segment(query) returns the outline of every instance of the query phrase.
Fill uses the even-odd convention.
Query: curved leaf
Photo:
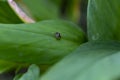
[[[82,45],[75,51],[71,54],[66,57],[61,61],[57,64],[44,75],[39,79],[42,80],[74,80],[115,80],[119,78],[120,74],[120,43],[118,42],[89,42],[87,43]]]
[[[0,58],[1,60],[17,62],[18,63],[28,63],[45,64],[51,64],[57,61],[72,51],[76,48],[82,43],[85,42],[85,38],[84,34],[80,28],[73,24],[69,22],[65,21],[61,21],[47,20],[49,21],[45,21],[32,24],[15,24],[17,25],[9,24],[0,24]]]
[[[22,75],[23,74],[19,74],[15,76],[13,80],[38,80],[40,75],[40,70],[38,66],[34,64],[31,64],[33,65],[29,65],[31,66],[29,67],[27,72]]]
[[[23,74],[21,78],[17,79],[14,80],[38,80],[40,75],[40,70],[38,66],[33,64],[29,67],[29,68],[27,72],[24,74]]]
[[[119,32],[120,26],[120,22],[119,24],[120,20],[120,0],[89,0],[88,11],[88,34],[89,40],[120,40],[120,30]]]

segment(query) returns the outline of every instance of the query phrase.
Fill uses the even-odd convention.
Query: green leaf
[[[19,80],[21,78],[22,74],[19,74],[15,75],[15,76],[13,80]]]
[[[63,60],[58,63],[53,67],[45,74],[39,79],[42,80],[115,80],[119,79],[120,75],[120,43],[118,42],[89,42],[87,43],[82,45],[75,51],[63,59]]]
[[[89,40],[120,40],[120,30],[119,32],[120,26],[120,22],[119,24],[120,20],[120,0],[89,0],[88,11],[88,34]]]
[[[37,21],[52,19],[58,19],[59,15],[59,7],[50,1],[48,0],[31,0],[33,1],[25,0],[1,0],[0,3],[0,23],[16,23],[14,24],[21,23],[33,23]],[[32,5],[35,4],[34,6]]]
[[[23,76],[18,79],[17,78],[13,80],[38,80],[40,75],[40,70],[38,66],[33,64],[34,65],[31,65],[26,73],[22,75]]]
[[[52,64],[57,61],[64,57],[64,56],[68,54],[75,49],[86,40],[85,36],[81,29],[72,23],[71,22],[56,20],[58,21],[51,20],[47,20],[49,21],[44,21],[32,24],[15,24],[17,25],[11,24],[0,24],[0,59],[2,60],[14,62],[21,63],[25,63],[48,64]]]
[[[8,2],[4,0],[0,0],[0,23],[8,23],[6,24],[11,23],[16,23],[14,24],[18,23],[22,23],[22,22],[18,17],[13,11],[10,7],[8,3],[6,3]]]
[[[0,60],[0,74],[9,70],[16,67],[16,63],[9,62]]]
[[[32,18],[36,21],[44,20],[53,19],[58,19],[59,14],[58,7],[48,0],[30,0],[32,1],[28,0],[15,0],[17,1],[13,1],[19,6],[19,8],[23,10],[23,13],[24,11],[27,15],[28,16]],[[14,7],[13,10],[15,10]]]

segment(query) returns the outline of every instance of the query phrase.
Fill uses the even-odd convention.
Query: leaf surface
[[[89,0],[88,7],[88,34],[89,40],[118,40],[119,42],[120,38],[120,30],[119,32],[120,24],[120,0]]]
[[[5,61],[1,60],[0,61],[0,74],[9,70],[16,67],[17,64],[15,63]]]
[[[16,3],[19,7],[19,8],[23,10],[27,15],[28,16],[32,18],[36,21],[46,20],[51,19],[58,19],[59,14],[58,7],[50,1],[48,0],[30,0],[32,1],[28,0],[19,0],[17,1],[18,0],[15,1]],[[14,8],[13,10],[15,10]]]
[[[14,80],[34,80],[38,80],[40,76],[40,70],[38,66],[34,64],[32,64],[29,68],[27,72],[23,74],[20,78],[16,78],[16,79],[14,77]]]
[[[120,43],[118,42],[89,42],[87,43],[82,45],[75,51],[66,57],[54,66],[45,74],[39,79],[41,80],[73,80],[115,80],[119,79],[120,73]]]
[[[51,64],[57,61],[63,57],[68,54],[75,49],[86,40],[85,36],[81,29],[72,23],[71,22],[63,21],[57,20],[59,21],[51,20],[47,20],[49,21],[45,21],[32,24],[16,24],[18,25],[10,24],[0,24],[0,58],[1,60],[17,62],[18,63],[28,63],[45,64]],[[58,39],[59,36],[61,36],[59,40]],[[60,34],[59,35],[57,34],[56,33],[56,32]]]

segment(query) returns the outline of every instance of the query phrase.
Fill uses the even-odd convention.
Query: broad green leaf
[[[89,0],[88,7],[88,34],[89,40],[120,40],[120,30],[119,32],[120,26],[120,22],[119,24],[120,20],[120,0]]]
[[[72,53],[66,57],[61,61],[54,66],[45,74],[39,79],[42,80],[116,80],[120,78],[120,43],[118,42],[114,42],[110,41],[112,42],[89,42],[80,46],[79,48]]]
[[[10,7],[6,0],[0,0],[0,23],[8,23],[6,24],[11,23],[16,23],[14,24],[18,23],[22,23],[22,22],[18,17],[13,11]]]
[[[33,64],[34,65],[31,65],[26,73],[22,75],[23,76],[18,79],[17,78],[13,80],[38,80],[40,76],[40,70],[38,66]]]
[[[86,40],[85,36],[81,29],[72,23],[70,22],[58,20],[54,21],[55,20],[46,20],[48,21],[37,22],[39,23],[27,24],[15,24],[17,25],[11,24],[0,24],[0,59],[2,60],[14,62],[21,63],[28,63],[45,64],[52,64],[57,61],[63,57],[68,54],[75,49]]]

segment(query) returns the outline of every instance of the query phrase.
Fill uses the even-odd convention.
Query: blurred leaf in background
[[[80,7],[80,15],[79,24],[85,32],[86,34],[87,32],[87,10],[88,4],[88,0],[81,0]]]
[[[6,0],[0,0],[0,23],[10,24],[11,23],[16,23],[14,24],[22,23],[22,22],[18,17],[13,11],[10,7]]]
[[[59,17],[59,10],[58,6],[48,0],[30,0],[32,1],[28,0],[1,0],[0,3],[0,23],[15,23],[13,24],[22,23],[24,22],[25,23],[27,22],[28,24],[28,21],[26,21],[26,16],[28,16],[28,18],[33,19],[34,22],[43,20],[54,19],[58,19]]]
[[[58,19],[59,15],[57,14],[59,14],[58,9],[58,7],[48,0],[30,0],[32,1],[28,0],[16,0],[16,2],[19,6],[24,12],[29,13],[27,14],[31,16],[37,21],[45,20],[52,19]]]
[[[48,0],[53,3],[59,7],[60,7],[63,1],[66,1],[64,0]]]
[[[67,11],[66,14],[67,12],[67,17],[72,21],[78,23],[80,16],[80,6],[81,0],[66,0],[68,1],[68,5],[66,11]]]

